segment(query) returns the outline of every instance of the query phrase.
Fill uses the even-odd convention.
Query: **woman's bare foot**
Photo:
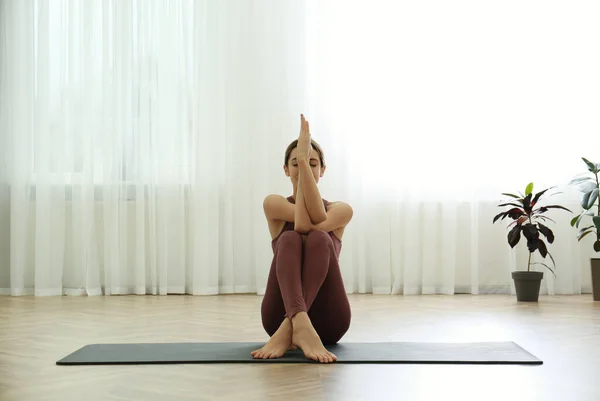
[[[292,319],[293,332],[292,337],[292,344],[300,348],[307,358],[323,363],[328,363],[337,361],[337,357],[332,353],[325,349],[320,338],[313,326],[306,312],[299,312]]]
[[[292,345],[292,324],[289,318],[286,317],[278,329],[269,340],[262,348],[251,352],[251,355],[256,359],[272,359],[281,357],[289,350],[294,350],[297,348]]]

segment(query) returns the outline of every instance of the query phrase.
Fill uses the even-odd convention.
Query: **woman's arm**
[[[312,224],[318,224],[324,221],[327,217],[323,201],[321,195],[314,178],[310,166],[309,157],[297,157],[299,172],[299,186],[303,185],[304,203],[309,215]]]
[[[294,206],[287,199],[280,195],[272,194],[266,196],[263,202],[263,208],[267,219],[277,222],[277,221],[288,222],[294,222]]]
[[[297,146],[297,159],[299,171],[299,176],[298,183],[299,189],[302,185],[303,193],[304,203],[312,224],[318,224],[322,222],[326,219],[326,214],[323,202],[319,191],[311,170],[309,161],[312,151],[311,138],[308,121],[301,114],[301,130]],[[298,196],[299,200],[302,197]]]
[[[294,222],[294,205],[290,203],[287,199],[280,195],[270,194],[263,200],[263,207],[264,211],[272,238],[275,238],[281,231],[283,222]]]
[[[310,217],[305,204],[303,190],[303,186],[302,181],[300,177],[304,174],[300,171],[299,176],[300,174],[298,185],[295,204],[294,225],[294,231],[304,234],[308,233],[312,224]]]
[[[327,232],[343,229],[349,224],[353,216],[353,210],[351,206],[344,202],[336,202],[330,204],[327,211],[325,220],[318,224],[314,224],[309,227],[309,231],[321,230]]]

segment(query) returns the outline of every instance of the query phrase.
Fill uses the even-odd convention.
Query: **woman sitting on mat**
[[[293,184],[293,194],[287,198],[277,195],[267,195],[263,205],[272,239],[273,258],[261,310],[263,327],[271,338],[264,347],[250,353],[254,358],[265,359],[282,357],[288,350],[300,348],[307,358],[324,363],[336,361],[337,357],[326,349],[324,345],[337,343],[348,330],[351,318],[351,313],[338,262],[343,232],[353,215],[352,206],[343,202],[329,202],[321,197],[317,184],[326,169],[323,153],[319,145],[311,139],[308,123],[301,114],[301,129],[299,138],[290,144],[285,153],[284,171]]]

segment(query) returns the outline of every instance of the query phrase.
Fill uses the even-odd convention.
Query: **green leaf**
[[[543,234],[547,239],[549,243],[553,243],[555,236],[554,238],[554,234],[551,229],[541,223],[538,222],[537,225],[538,223],[539,232]]]
[[[597,172],[598,170],[595,164],[585,158],[582,157],[582,159],[588,167],[589,171],[593,172]]]
[[[545,221],[550,221],[554,223],[556,223],[557,222],[552,219],[548,217],[540,215],[536,215],[532,218],[535,219],[541,219]]]
[[[600,216],[594,216],[593,219],[592,219],[595,226],[599,233],[600,231]]]
[[[583,217],[583,214],[581,214],[578,218],[575,226],[577,227],[575,228],[579,228],[579,224],[580,224]]]
[[[578,241],[580,241],[587,235],[593,232],[594,232],[594,230],[591,230],[587,231],[580,235],[578,233]]]
[[[583,197],[581,204],[584,209],[587,210],[594,206],[595,203],[598,198],[599,191],[598,188],[596,188],[590,192],[586,193]]]
[[[574,227],[577,222],[577,221],[581,219],[581,215],[577,215],[579,216],[576,216],[572,219],[571,219],[570,223],[571,227]]]
[[[595,240],[593,247],[593,248],[596,252],[600,252],[600,239],[596,241]]]
[[[548,252],[548,255],[552,261],[554,267],[555,266],[556,266],[555,260],[554,259],[550,252]]]
[[[537,264],[545,266],[547,269],[551,271],[554,276],[556,276],[553,270],[553,269],[550,268],[547,264],[540,262],[534,262],[530,263],[533,265],[537,265]]]
[[[594,188],[598,188],[598,184],[594,181],[590,181],[592,180],[580,184],[579,188],[578,188],[580,192],[585,193],[593,191]]]
[[[537,193],[534,197],[532,201],[532,205],[535,205],[545,192],[555,187],[551,187]]]
[[[506,217],[507,213],[508,212],[502,212],[500,213],[495,216],[494,215],[493,221],[493,225],[501,216],[504,219]]]
[[[514,203],[510,202],[512,203],[509,203],[499,204],[498,207],[510,206],[514,206],[519,208],[523,206],[522,205]]]
[[[524,213],[521,209],[517,208],[513,208],[509,210],[504,212],[500,213],[493,218],[493,223],[495,223],[500,217],[502,221],[503,220],[507,217],[509,217],[513,219],[514,220],[518,219],[520,216],[524,215]]]
[[[510,247],[513,248],[517,245],[520,239],[520,235],[522,227],[518,225],[517,225],[512,229],[511,229],[507,236]]]
[[[533,182],[532,182],[528,184],[526,188],[525,193],[526,195],[530,195],[532,193],[534,186]]]
[[[523,211],[529,215],[532,211],[532,207],[531,203],[532,193],[529,193],[524,199],[522,203],[523,203]]]
[[[539,229],[534,224],[528,223],[524,225],[522,230],[523,234],[527,239],[531,241],[539,238]]]
[[[538,247],[538,251],[539,251],[543,258],[545,258],[548,253],[547,247],[543,240],[541,239],[539,239]]]
[[[519,199],[521,198],[517,195],[512,194],[508,193],[502,193],[502,195],[503,195],[515,198],[515,199]]]
[[[526,215],[522,209],[518,208],[511,208],[507,213],[507,215],[508,217],[513,219],[514,220],[518,219],[523,216],[527,216]]]
[[[548,206],[544,206],[539,208],[534,211],[536,213],[544,213],[549,209],[562,209],[572,213],[568,208],[558,205],[550,205]]]
[[[586,231],[594,228],[594,226],[590,226],[580,229],[577,235],[578,235],[578,237],[584,233],[582,232],[585,232]]]
[[[593,180],[593,177],[585,176],[583,177],[579,177],[572,179],[569,183],[569,185],[573,185],[578,184],[589,181]]]

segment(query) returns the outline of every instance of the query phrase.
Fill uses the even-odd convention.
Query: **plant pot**
[[[590,263],[591,261],[591,273],[592,283],[593,301],[600,301],[600,258],[591,258]]]
[[[538,301],[541,283],[543,276],[543,272],[531,271],[515,271],[511,273],[514,281],[516,293],[517,301],[524,302],[536,302]]]

